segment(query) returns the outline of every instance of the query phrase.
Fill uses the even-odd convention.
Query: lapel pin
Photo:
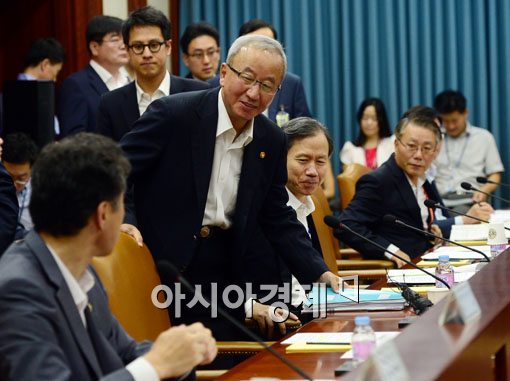
[[[261,151],[259,155],[260,158],[263,159],[266,157],[266,153],[265,151]]]

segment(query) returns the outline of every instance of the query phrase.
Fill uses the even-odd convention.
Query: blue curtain
[[[495,135],[505,166],[509,168],[510,133],[506,132],[510,119],[509,95],[510,89],[510,40],[510,1],[504,0],[180,0],[180,24],[181,34],[188,23],[206,19],[220,30],[223,61],[230,45],[237,36],[240,25],[251,18],[261,18],[274,24],[288,55],[289,70],[302,77],[312,114],[329,128],[335,140],[334,168],[339,171],[338,151],[346,140],[352,140],[357,134],[358,128],[355,116],[358,105],[365,97],[374,96],[381,98],[385,102],[392,127],[406,109],[417,104],[432,105],[435,94],[448,88],[461,90],[468,100],[471,123],[489,130]],[[503,177],[508,182],[509,175]]]

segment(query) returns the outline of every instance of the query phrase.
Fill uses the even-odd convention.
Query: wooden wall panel
[[[128,0],[128,12],[132,12],[134,10],[139,8],[144,7],[147,5],[147,0]]]

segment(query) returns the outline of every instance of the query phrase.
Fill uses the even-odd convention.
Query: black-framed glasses
[[[130,45],[128,45],[128,48],[132,50],[135,54],[139,55],[143,53],[146,47],[148,47],[150,51],[150,52],[155,53],[159,52],[161,48],[165,43],[165,41],[152,41],[146,44],[140,43],[137,42]]]
[[[401,139],[397,137],[398,142],[411,154],[413,155],[417,153],[420,148],[422,154],[426,156],[428,156],[432,154],[436,151],[436,146],[429,145],[427,144],[423,146],[420,146],[416,144],[412,143],[404,143]]]
[[[210,59],[219,52],[219,48],[215,48],[217,49],[210,49],[206,51],[197,51],[191,54],[189,54],[187,55],[196,60],[203,60],[206,56]]]
[[[260,90],[268,94],[275,94],[281,87],[281,85],[277,86],[270,82],[266,81],[260,81],[255,78],[250,74],[245,72],[240,72],[232,67],[231,65],[227,63],[228,68],[237,75],[237,76],[242,82],[248,86],[252,86],[256,84],[260,85]]]

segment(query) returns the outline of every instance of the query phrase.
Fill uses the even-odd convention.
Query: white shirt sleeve
[[[387,248],[387,250],[394,254],[398,252],[400,249],[396,246],[394,244],[390,244]],[[385,255],[390,261],[393,257],[393,255],[388,253],[389,252],[385,252]]]
[[[159,376],[154,368],[146,359],[142,357],[138,357],[138,358],[130,363],[126,366],[126,370],[132,375],[135,381],[160,381]]]

